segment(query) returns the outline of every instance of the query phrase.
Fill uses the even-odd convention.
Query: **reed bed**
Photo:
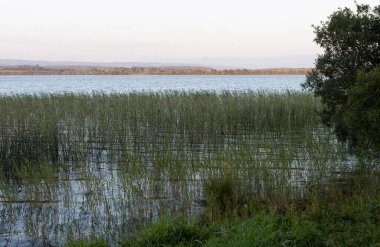
[[[64,243],[68,234],[74,238],[96,235],[105,235],[116,243],[120,233],[130,231],[167,213],[193,215],[202,211],[207,196],[204,189],[208,181],[217,181],[226,177],[239,182],[239,188],[255,202],[272,201],[290,201],[303,197],[308,183],[313,182],[322,186],[329,177],[349,171],[355,166],[355,159],[349,156],[345,146],[337,142],[331,130],[318,124],[318,111],[321,106],[319,100],[307,93],[293,92],[245,92],[241,93],[183,92],[169,91],[157,93],[104,94],[100,93],[84,94],[28,95],[0,96],[0,208],[4,213],[7,227],[0,227],[0,236],[8,236],[9,241],[21,237],[58,244]],[[38,223],[30,221],[30,217],[39,218]]]

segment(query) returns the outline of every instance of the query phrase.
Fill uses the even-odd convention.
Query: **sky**
[[[318,24],[339,7],[354,7],[354,1],[347,0],[201,0],[66,0],[0,0],[0,59],[18,59],[64,61],[121,62],[198,63],[225,66],[237,66],[249,68],[274,67],[311,67],[316,54],[322,51],[313,41],[314,37],[312,24]],[[380,0],[357,1],[359,3],[380,4]]]

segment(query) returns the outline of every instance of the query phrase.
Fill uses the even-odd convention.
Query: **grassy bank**
[[[354,172],[338,179],[330,180],[324,189],[311,187],[306,198],[299,202],[289,201],[282,206],[269,202],[264,205],[252,200],[250,204],[233,201],[226,188],[233,189],[235,183],[227,180],[222,183],[225,190],[215,189],[221,185],[214,185],[214,190],[208,192],[208,207],[199,217],[188,220],[184,217],[172,216],[167,216],[132,235],[125,234],[124,238],[115,243],[111,241],[112,245],[136,247],[151,246],[264,246],[380,246],[380,173],[369,177],[367,171]],[[90,240],[86,239],[70,241],[66,244],[73,247],[80,246],[110,246],[110,239],[99,238]],[[216,206],[224,212],[216,217],[210,218]],[[212,198],[216,195],[224,199],[217,202]],[[236,211],[245,213],[236,216]],[[230,208],[224,206],[229,202]]]
[[[159,93],[28,95],[0,96],[0,206],[6,216],[4,221],[12,227],[1,230],[0,235],[19,237],[20,232],[26,237],[57,245],[63,245],[69,235],[73,239],[105,237],[108,243],[117,243],[129,235],[138,235],[138,231],[167,215],[175,218],[180,215],[187,219],[195,218],[195,226],[206,231],[219,224],[223,218],[236,219],[227,224],[235,227],[238,221],[249,220],[264,209],[273,208],[275,212],[288,212],[294,208],[303,211],[312,206],[311,201],[325,201],[323,193],[350,186],[349,180],[341,180],[364,165],[371,168],[361,172],[368,177],[378,171],[378,163],[351,156],[345,145],[339,144],[331,130],[320,125],[317,112],[321,106],[319,100],[309,94],[297,92],[271,93],[265,92],[223,93],[201,92],[164,92]],[[344,194],[333,192],[330,197],[339,200],[345,198]],[[337,181],[333,187],[331,181]],[[282,215],[269,214],[274,217]]]

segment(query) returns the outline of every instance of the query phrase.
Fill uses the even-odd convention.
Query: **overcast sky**
[[[339,7],[354,7],[354,1],[347,0],[213,0],[99,0],[0,0],[0,58],[64,61],[125,62],[131,61],[146,62],[200,62],[251,67],[276,67],[275,61],[289,61],[289,66],[311,65],[314,55],[321,51],[313,42],[314,35],[311,25],[319,23]],[[379,0],[359,1],[359,3],[380,4]]]

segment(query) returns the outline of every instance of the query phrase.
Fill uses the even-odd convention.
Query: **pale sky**
[[[234,63],[238,66],[250,67],[250,58],[289,58],[312,57],[320,51],[313,41],[314,35],[311,25],[319,23],[339,7],[354,7],[354,0],[202,0],[102,0],[0,0],[0,59],[21,59],[63,61],[123,62],[188,62],[205,61],[211,63]],[[380,4],[379,0],[357,1],[374,5]]]

